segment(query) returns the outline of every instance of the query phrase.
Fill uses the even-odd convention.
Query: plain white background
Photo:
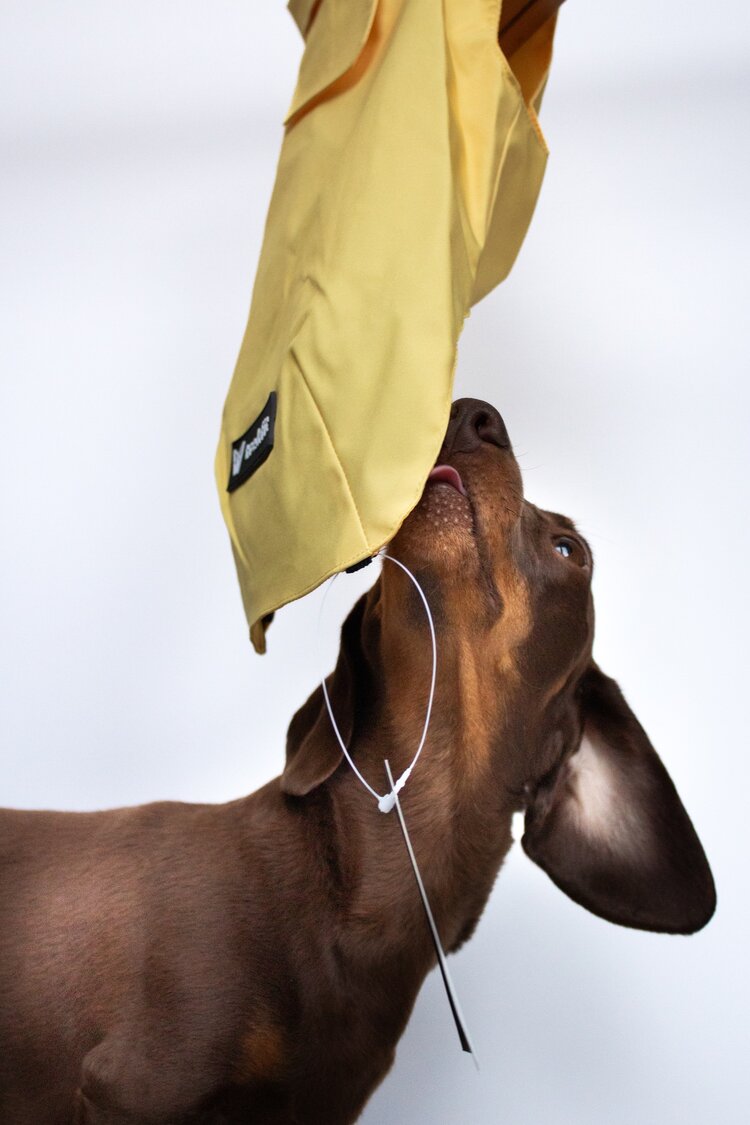
[[[715,869],[720,907],[710,927],[691,940],[641,934],[606,925],[567,900],[514,848],[475,937],[452,965],[483,1067],[478,1077],[460,1050],[435,976],[426,983],[392,1072],[363,1115],[363,1122],[588,1125],[739,1125],[747,1115],[747,763],[748,243],[747,231],[750,26],[746,6],[731,0],[718,9],[676,2],[569,0],[563,9],[542,121],[552,152],[531,234],[510,279],[472,312],[461,341],[456,393],[488,398],[501,409],[519,454],[530,499],[575,516],[596,550],[597,658],[620,681],[678,785]],[[0,14],[0,687],[0,805],[89,809],[165,798],[220,801],[248,792],[280,771],[288,719],[316,683],[316,595],[281,612],[271,632],[269,656],[259,659],[250,648],[211,473],[220,412],[241,337],[301,41],[280,0],[106,4],[4,0]],[[324,667],[333,661],[336,623],[371,575],[341,581],[322,643]]]

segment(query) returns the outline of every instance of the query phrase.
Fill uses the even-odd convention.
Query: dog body
[[[361,811],[357,793],[351,803],[316,796],[301,809],[281,793],[278,779],[246,799],[221,806],[163,804],[91,814],[5,812],[0,820],[0,853],[3,857],[3,933],[0,969],[0,1120],[6,1125],[42,1125],[75,1122],[230,1122],[351,1121],[389,1066],[419,986],[432,961],[417,911],[407,894],[404,912],[385,886],[380,911],[372,899],[356,907],[349,896],[353,860],[340,845],[337,821],[345,837]],[[375,846],[381,858],[395,860],[396,891],[412,889],[396,848]],[[343,922],[343,901],[353,906],[351,922]],[[403,943],[403,927],[417,940]]]
[[[90,814],[6,811],[0,817],[0,1120],[5,1125],[232,1125],[349,1125],[386,1072],[434,954],[395,814],[384,816],[343,760],[318,688],[290,723],[284,774],[249,797],[219,807],[168,803]],[[713,882],[702,848],[664,768],[616,686],[592,661],[591,551],[569,520],[525,502],[518,469],[501,416],[486,404],[464,399],[454,406],[439,465],[390,549],[417,574],[434,612],[440,668],[432,723],[422,757],[402,795],[402,805],[444,946],[453,951],[472,934],[511,841],[512,813],[526,811],[525,849],[573,899],[613,922],[683,934],[705,925],[715,906]],[[354,608],[343,628],[339,660],[327,683],[336,717],[360,769],[378,792],[385,792],[384,756],[398,776],[414,754],[424,716],[432,655],[422,607],[405,574],[390,566]]]

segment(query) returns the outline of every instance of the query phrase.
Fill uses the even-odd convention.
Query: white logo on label
[[[250,459],[253,454],[260,446],[268,434],[270,427],[270,417],[267,415],[262,421],[257,430],[255,435],[251,441],[247,442],[243,439],[239,447],[233,451],[232,458],[232,475],[237,476],[244,462]]]

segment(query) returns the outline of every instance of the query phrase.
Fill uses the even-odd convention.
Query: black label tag
[[[262,412],[248,428],[243,435],[232,443],[230,476],[226,491],[232,492],[249,479],[268,457],[274,447],[274,434],[277,400],[276,392],[271,392]]]

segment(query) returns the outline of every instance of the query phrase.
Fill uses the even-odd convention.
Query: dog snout
[[[444,444],[445,453],[472,453],[484,444],[490,444],[502,449],[510,449],[510,441],[504,421],[498,411],[486,401],[469,398],[456,400],[451,409],[450,420]]]

